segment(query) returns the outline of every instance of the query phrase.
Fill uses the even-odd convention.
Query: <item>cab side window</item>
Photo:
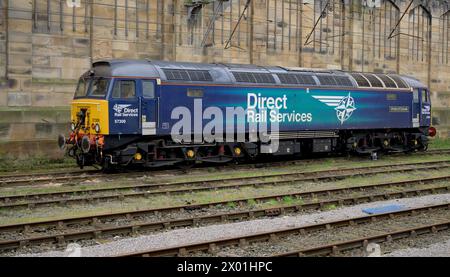
[[[113,91],[113,98],[134,98],[136,94],[135,93],[135,81],[129,80],[118,80],[120,81],[115,81],[115,83]]]
[[[150,99],[154,99],[155,97],[155,89],[154,82],[152,81],[144,81],[142,82],[143,90],[143,96],[146,98]]]
[[[422,103],[429,103],[429,98],[428,91],[424,90],[422,90]]]
[[[418,89],[414,89],[413,94],[413,102],[415,103],[419,103],[419,91]]]

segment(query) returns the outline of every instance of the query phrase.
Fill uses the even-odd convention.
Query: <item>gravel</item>
[[[151,235],[125,239],[94,246],[85,247],[81,249],[81,255],[89,257],[102,256],[111,256],[133,252],[164,248],[187,244],[203,242],[218,239],[252,234],[260,232],[265,232],[284,228],[299,227],[306,225],[367,215],[361,211],[364,208],[385,205],[399,204],[405,206],[405,208],[413,208],[446,203],[450,203],[450,194],[442,194],[438,195],[429,195],[420,197],[373,202],[349,207],[344,207],[329,211],[303,215],[279,217],[271,219],[264,219],[234,223],[209,226],[195,228],[179,229]],[[42,256],[46,257],[61,256],[67,256],[68,252],[56,251],[43,253],[26,255],[20,256]]]
[[[382,256],[386,257],[418,257],[416,256],[425,257],[450,257],[450,239],[443,242],[433,244],[423,248],[413,248],[397,250],[390,253]]]
[[[341,242],[369,236],[379,235],[384,233],[402,229],[409,228],[441,222],[444,218],[448,218],[449,214],[447,209],[427,211],[412,215],[406,216],[399,216],[392,219],[381,219],[375,222],[370,222],[353,226],[347,226],[329,230],[320,230],[302,235],[298,233],[286,236],[278,237],[276,242],[272,241],[256,242],[244,247],[238,246],[230,246],[222,248],[217,255],[227,257],[240,256],[244,257],[261,256],[269,256],[293,251],[301,249],[307,249],[320,246],[325,243]],[[214,254],[203,252],[194,252],[187,255],[194,257],[210,257]],[[359,256],[364,255],[360,248],[351,256]],[[337,255],[348,255],[345,252]],[[405,240],[398,240],[397,243]],[[381,249],[385,249],[384,244]],[[414,240],[416,242],[417,236]]]

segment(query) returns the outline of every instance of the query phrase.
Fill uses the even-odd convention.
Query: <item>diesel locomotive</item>
[[[210,64],[140,60],[108,60],[95,62],[89,70],[81,76],[71,106],[71,130],[69,136],[59,135],[59,146],[67,151],[68,155],[75,158],[79,166],[99,165],[105,169],[110,169],[134,165],[146,167],[157,167],[169,165],[190,165],[203,162],[223,163],[253,159],[268,155],[283,156],[323,153],[355,153],[366,154],[377,153],[423,151],[427,149],[429,137],[435,135],[436,131],[431,125],[431,105],[429,89],[415,78],[402,75],[343,71],[230,64]],[[251,138],[251,126],[264,124],[277,126],[276,132],[265,132],[263,137]],[[236,108],[244,112],[244,117],[239,118],[232,113],[230,118],[227,113]],[[276,139],[278,146],[267,151],[261,150]],[[214,139],[206,139],[205,128],[212,132]],[[185,124],[180,129],[181,119]],[[211,128],[212,120],[216,124]]]

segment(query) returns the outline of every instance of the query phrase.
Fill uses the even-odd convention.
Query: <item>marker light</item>
[[[187,157],[190,158],[194,158],[195,156],[195,152],[192,150],[188,150],[186,153]]]
[[[99,123],[96,123],[94,129],[96,133],[100,133],[101,128],[100,127]]]
[[[134,159],[138,161],[142,160],[142,155],[140,153],[136,153],[134,156]]]
[[[432,127],[430,127],[429,130],[429,136],[432,137],[436,136],[437,132],[436,128]]]

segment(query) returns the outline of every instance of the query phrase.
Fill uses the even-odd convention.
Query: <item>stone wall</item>
[[[253,0],[239,22],[247,0],[217,1],[153,0],[80,0],[80,7],[69,7],[67,3],[76,1],[39,0],[0,0],[0,154],[16,154],[22,151],[48,153],[58,132],[66,132],[69,119],[69,105],[78,78],[89,66],[93,60],[115,58],[156,59],[179,61],[242,63],[351,70],[408,74],[416,77],[431,87],[435,121],[441,136],[447,136],[450,129],[450,14],[448,4],[441,4],[442,1],[408,1],[306,0]],[[406,9],[406,14],[395,28]],[[191,5],[203,1],[203,5]]]

